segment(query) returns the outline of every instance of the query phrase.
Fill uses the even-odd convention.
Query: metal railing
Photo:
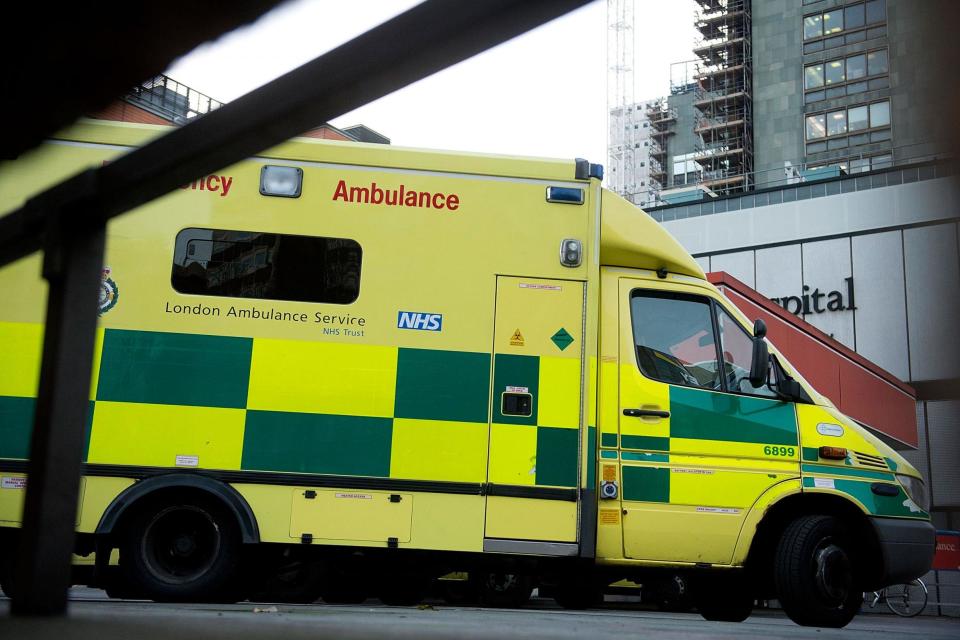
[[[160,74],[148,80],[133,88],[124,98],[156,111],[173,121],[181,124],[195,117],[204,115],[222,106],[222,103],[185,85],[174,80],[166,75]]]

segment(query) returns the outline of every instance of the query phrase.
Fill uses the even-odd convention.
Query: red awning
[[[720,289],[724,296],[752,320],[760,318],[767,322],[768,338],[801,374],[822,394],[828,397],[841,411],[870,428],[914,448],[918,446],[916,415],[916,392],[912,387],[797,316],[789,312],[737,279],[724,272],[707,273],[708,280]]]

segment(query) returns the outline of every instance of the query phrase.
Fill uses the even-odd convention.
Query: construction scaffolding
[[[677,113],[676,109],[669,107],[666,99],[662,98],[646,104],[646,117],[649,122],[650,136],[648,151],[649,165],[649,184],[647,190],[653,198],[658,197],[660,191],[668,186],[668,154],[667,150],[669,137],[675,133],[675,126],[677,119]]]
[[[695,131],[700,141],[696,146],[694,159],[703,169],[703,184],[720,194],[750,189],[753,170],[751,14],[751,0],[695,0],[699,7],[695,15],[695,26],[700,36],[693,49],[697,59],[695,81]]]

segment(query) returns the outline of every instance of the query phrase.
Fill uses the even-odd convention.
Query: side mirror
[[[764,386],[768,382],[769,360],[768,346],[762,336],[753,337],[751,365],[749,375],[749,381],[753,388],[758,388]],[[756,320],[759,325],[765,334],[765,327],[762,320]]]
[[[759,338],[761,339],[765,337],[767,332],[767,328],[765,322],[761,319],[757,319],[754,324],[753,332],[755,338]]]

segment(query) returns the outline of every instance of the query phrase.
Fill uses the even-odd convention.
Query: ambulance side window
[[[323,303],[348,304],[356,300],[359,294],[362,251],[357,241],[346,239],[226,230],[187,228],[178,233],[175,244],[171,283],[176,291],[187,294]]]
[[[711,307],[707,299],[697,296],[667,292],[635,291],[631,298],[631,315],[638,364],[643,374],[650,378],[671,384],[712,389],[721,389],[721,382],[718,374],[717,351],[713,327]]]
[[[775,393],[766,386],[755,388],[748,381],[751,362],[753,345],[752,338],[718,303],[717,308],[717,317],[722,349],[727,388],[732,392],[771,397],[775,397]]]

